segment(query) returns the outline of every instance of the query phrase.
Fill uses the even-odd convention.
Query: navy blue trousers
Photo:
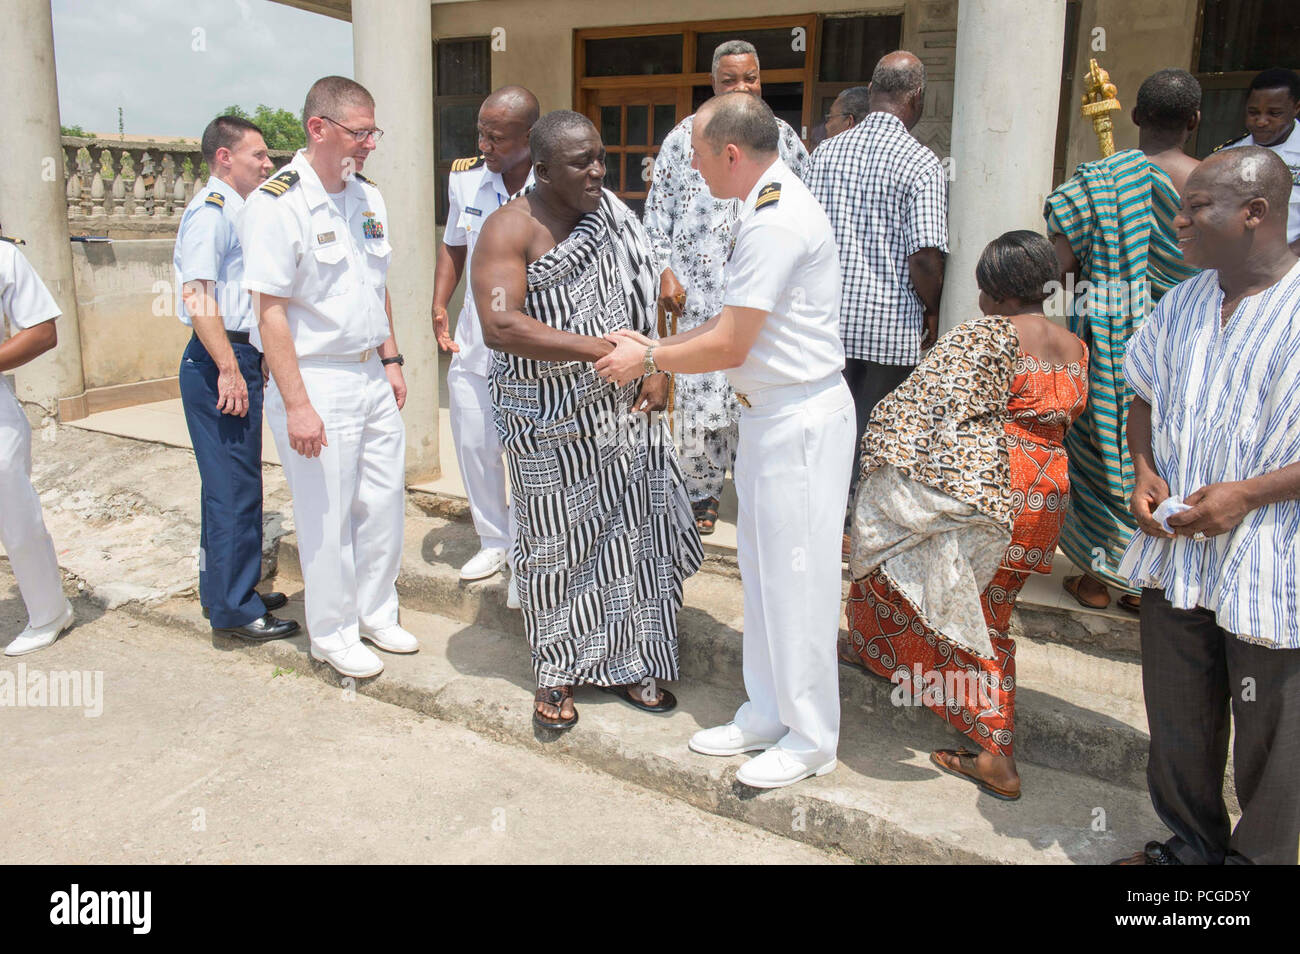
[[[218,368],[197,336],[193,336],[183,355],[178,377],[183,407],[201,479],[201,525],[199,585],[201,603],[208,608],[213,628],[234,628],[248,624],[268,612],[255,587],[260,580],[263,532],[263,491],[261,467],[263,391],[259,351],[250,344],[231,343],[247,387],[250,405],[245,418],[217,412]]]

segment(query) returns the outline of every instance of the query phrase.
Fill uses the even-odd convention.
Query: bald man
[[[1300,260],[1287,246],[1287,208],[1292,184],[1288,168],[1275,152],[1250,145],[1214,154],[1188,175],[1175,225],[1185,261],[1205,270],[1170,290],[1130,340],[1123,369],[1134,394],[1126,431],[1136,479],[1131,508],[1139,526],[1119,570],[1141,588],[1141,642],[1145,699],[1150,735],[1148,785],[1156,812],[1174,834],[1121,862],[1129,864],[1296,863],[1300,832],[1300,577],[1300,344]],[[1222,794],[1232,713],[1235,788],[1243,813],[1232,828]]]
[[[473,522],[480,539],[480,549],[460,570],[461,579],[469,581],[489,578],[505,566],[514,535],[509,516],[503,448],[497,435],[488,387],[492,358],[482,333],[470,277],[466,277],[466,289],[453,340],[449,332],[446,306],[463,276],[487,217],[521,190],[533,185],[528,133],[540,114],[538,101],[531,92],[520,86],[505,86],[492,93],[480,107],[477,125],[479,155],[454,161],[448,187],[448,211],[444,239],[438,250],[432,313],[435,332],[441,351],[453,353],[447,378],[453,439],[462,480],[469,500]],[[520,607],[513,585],[507,595],[507,606]]]

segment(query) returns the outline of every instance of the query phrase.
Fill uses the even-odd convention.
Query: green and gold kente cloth
[[[1128,509],[1134,480],[1125,438],[1127,407],[1132,395],[1124,380],[1123,363],[1128,340],[1152,307],[1170,288],[1199,271],[1183,262],[1172,223],[1182,203],[1168,175],[1136,148],[1080,165],[1073,176],[1048,196],[1044,212],[1048,233],[1066,236],[1080,265],[1075,280],[1089,282],[1088,295],[1076,294],[1069,329],[1090,345],[1088,405],[1066,434],[1065,443],[1069,457],[1070,505],[1058,545],[1076,566],[1125,591],[1137,593],[1127,580],[1115,575],[1124,551],[1137,526]]]

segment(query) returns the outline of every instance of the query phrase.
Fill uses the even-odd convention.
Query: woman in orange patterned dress
[[[895,682],[894,701],[924,705],[969,736],[981,750],[938,750],[930,758],[942,770],[974,782],[983,791],[1007,801],[1020,798],[1020,782],[1013,755],[1015,671],[1014,642],[1006,634],[1015,598],[1030,573],[1049,571],[1069,499],[1064,433],[1087,404],[1087,349],[1077,337],[1043,317],[1042,303],[1058,269],[1051,244],[1037,232],[1017,231],[1002,235],[984,250],[976,270],[982,318],[969,321],[945,335],[910,377],[875,409],[862,444],[862,479],[855,499],[847,644],[840,647],[841,659]]]

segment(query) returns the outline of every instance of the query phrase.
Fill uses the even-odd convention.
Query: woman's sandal
[[[693,504],[693,509],[698,531],[701,536],[709,535],[714,532],[718,516],[719,499],[711,497]]]
[[[661,687],[657,689],[659,700],[656,704],[646,703],[642,697],[643,687],[640,683],[605,687],[599,687],[602,691],[613,694],[634,707],[643,711],[654,713],[668,712],[676,707],[677,701],[674,695],[669,691]]]
[[[536,707],[538,703],[542,703],[555,706],[558,712],[562,711],[564,701],[573,697],[573,686],[545,687],[539,687],[535,690],[533,717],[533,724],[538,728],[550,730],[565,730],[573,727],[578,721],[578,714],[576,708],[571,719],[566,720],[561,717],[551,719],[543,715]]]
[[[852,650],[846,642],[842,641],[837,641],[837,653],[838,661],[842,664],[852,666],[864,670],[868,669],[856,651]]]
[[[1080,587],[1086,576],[1080,575],[1067,576],[1062,583],[1064,589],[1083,607],[1093,609],[1107,609],[1110,604],[1110,597],[1107,591],[1101,598],[1103,602],[1090,602],[1080,595]]]
[[[978,757],[978,753],[967,750],[940,749],[930,754],[930,760],[936,767],[949,774],[972,782],[983,792],[1001,800],[1012,801],[1020,800],[1021,795],[1019,789],[1013,791],[997,787],[980,776],[974,769],[974,761]],[[939,756],[952,756],[958,758],[958,763],[955,767],[944,763]],[[962,760],[968,759],[971,764],[971,770],[967,771]]]

